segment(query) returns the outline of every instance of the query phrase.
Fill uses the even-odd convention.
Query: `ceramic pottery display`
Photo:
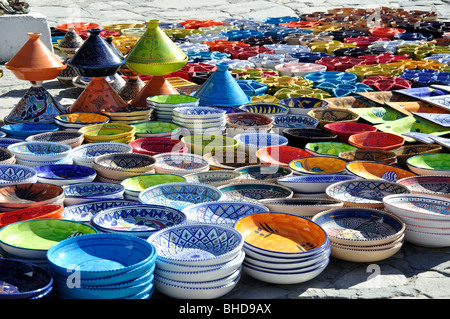
[[[58,43],[58,48],[67,56],[64,61],[67,66],[67,60],[72,58],[78,48],[80,48],[84,41],[75,31],[75,29],[73,26],[68,28],[68,30],[62,39]],[[64,85],[72,85],[72,81],[78,75],[75,69],[70,66],[68,66],[58,74],[57,78],[60,83]]]

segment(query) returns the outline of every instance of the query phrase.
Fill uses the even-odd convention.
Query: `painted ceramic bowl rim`
[[[80,153],[84,155],[87,154],[90,148],[94,148],[100,146],[100,144],[106,146],[106,145],[113,146],[124,147],[124,148],[129,150],[130,154],[132,151],[132,147],[127,144],[115,142],[103,142],[99,143],[94,143],[84,144],[77,147],[73,149],[72,156],[73,158],[86,159],[94,159],[94,156],[79,156],[79,152]],[[109,153],[104,153],[107,154],[111,154]],[[86,152],[83,151],[86,150]]]
[[[262,147],[275,146],[280,146],[287,145],[288,141],[289,140],[285,137],[275,133],[258,132],[258,133],[254,132],[251,132],[247,133],[241,133],[234,136],[234,138],[238,143],[239,144],[247,146],[256,146],[262,148]],[[257,136],[266,137],[265,140],[266,144],[267,142],[267,136],[273,136],[275,140],[276,144],[272,144],[272,137],[271,140],[271,144],[269,145],[258,145],[261,143],[245,143],[245,140],[240,139],[247,136],[250,138],[250,137]]]
[[[128,180],[137,179],[145,177],[152,177],[164,175],[166,176],[169,175],[169,176],[179,178],[180,180],[184,179],[185,182],[186,180],[185,176],[181,176],[176,174],[166,173],[149,173],[151,174],[146,173],[145,174],[141,174],[136,176],[132,176],[125,179],[119,183],[125,187],[125,191],[138,192],[140,192],[144,189],[140,190],[137,190],[129,188],[126,188],[126,181]],[[155,184],[158,185],[160,184]]]
[[[35,168],[29,166],[18,164],[10,164],[0,163],[0,168],[4,167],[15,168],[19,169],[20,168],[26,170],[27,170],[33,175],[31,176],[17,181],[13,181],[2,179],[0,181],[0,185],[13,183],[18,182],[22,182],[30,179],[34,179],[37,178],[37,172]]]
[[[195,187],[199,187],[211,190],[219,196],[218,201],[222,197],[222,193],[217,187],[201,183],[193,183],[179,182],[176,182],[172,183],[168,183],[155,185],[145,189],[139,193],[139,201],[143,204],[147,204],[145,201],[144,196],[148,193],[153,191],[156,189],[164,187],[191,187],[191,186]],[[177,200],[172,200],[175,201]]]
[[[348,175],[340,174],[323,174],[318,176],[314,175],[300,175],[284,177],[277,180],[283,182],[290,183],[288,182],[295,183],[312,183],[310,184],[317,183],[334,183],[343,181],[354,180],[358,179],[357,177]],[[313,180],[319,178],[317,177],[324,179],[330,178],[332,180],[328,181],[321,181]],[[338,181],[333,181],[333,179],[342,179]]]
[[[8,146],[7,149],[14,153],[17,157],[24,156],[24,159],[34,160],[39,158],[41,159],[47,157],[50,159],[48,160],[55,158],[55,155],[59,159],[71,155],[72,151],[71,146],[60,142],[38,141],[26,141],[19,143],[15,143]],[[44,144],[51,146],[60,146],[62,151],[57,153],[50,153],[42,154],[34,153],[29,151],[25,152],[21,152],[17,150],[17,147],[28,145],[41,145]]]
[[[223,179],[220,180],[225,182],[228,181],[233,181],[241,178],[241,174],[232,170],[210,170],[208,171],[202,172],[198,172],[190,173],[183,176],[186,180],[186,182],[190,182],[189,179],[192,178],[196,178],[198,179],[200,183],[207,183],[201,181],[202,179],[202,174],[203,176],[214,175],[223,175]]]
[[[108,195],[113,195],[122,193],[124,191],[124,187],[122,185],[114,183],[104,182],[98,182],[92,181],[94,182],[88,182],[78,183],[60,186],[64,189],[63,190],[72,188],[74,187],[88,184],[89,185],[102,184],[111,186],[111,187],[116,189],[115,191],[106,193],[100,193],[92,195],[79,194],[73,195],[65,194],[66,199],[67,198],[82,198],[87,196],[91,198],[94,197],[100,197]]]
[[[416,175],[418,176],[407,177],[397,180],[396,182],[405,186],[409,188],[409,183],[407,186],[406,183],[411,180],[417,180],[411,185],[420,185],[420,179],[430,179],[441,178],[449,181],[450,183],[450,176],[446,175]],[[440,196],[444,195],[446,196],[450,196],[450,193],[434,192],[428,192],[426,193],[421,193],[419,194],[428,195],[435,195]],[[413,193],[418,191],[416,191],[411,189]],[[442,183],[440,182],[438,181],[438,183]],[[433,183],[435,182],[430,182]]]
[[[265,183],[262,181],[257,181],[251,182],[246,181],[242,182],[237,182],[228,184],[221,186],[217,187],[222,193],[222,189],[228,188],[230,187],[235,189],[229,190],[232,191],[239,190],[240,186],[244,186],[245,188],[243,189],[250,188],[251,188],[258,192],[258,189],[263,189],[267,187],[274,189],[278,192],[283,194],[288,198],[293,196],[294,192],[289,188],[288,187],[273,183]],[[223,192],[224,198],[226,195],[226,191]]]
[[[97,167],[101,169],[119,172],[136,172],[144,170],[152,170],[156,163],[156,161],[153,156],[145,154],[140,153],[136,153],[113,153],[100,155],[95,157],[93,161],[93,168]],[[148,163],[144,166],[127,168],[118,166],[119,167],[115,167],[104,162],[117,156],[120,157],[140,157],[147,160],[151,163]]]
[[[362,176],[361,176],[354,172],[349,170],[348,167],[349,166],[354,163],[368,163],[372,165],[375,164],[375,165],[392,167],[393,168],[396,170],[400,171],[404,171],[407,172],[413,175],[417,175],[414,173],[410,173],[411,172],[396,165],[383,163],[370,161],[357,160],[353,160],[355,161],[347,162],[346,166],[346,170],[351,174],[361,178],[366,178]]]
[[[433,157],[437,155],[441,156],[446,157],[450,160],[450,154],[446,153],[431,153],[429,154],[423,154],[415,155],[409,158],[408,158],[406,162],[408,166],[418,169],[422,170],[433,171],[446,171],[448,170],[437,168],[433,168],[431,167],[429,168],[412,164],[410,163],[415,159],[421,157]]]
[[[73,164],[51,164],[49,165],[43,165],[36,167],[38,174],[38,179],[55,180],[75,180],[87,178],[94,178],[97,174],[95,170],[89,167]],[[74,177],[65,177],[55,176],[53,177],[49,176],[45,176],[39,175],[48,172],[52,172],[55,168],[66,169],[70,169],[70,167],[76,167],[78,168],[77,172],[83,173]]]
[[[342,207],[343,202],[339,200],[327,198],[319,198],[309,197],[307,198],[291,198],[269,199],[264,199],[259,202],[262,204],[271,204],[275,203],[275,205],[297,207],[295,206],[304,207],[332,206],[336,206]],[[301,205],[295,204],[291,204],[291,202],[297,202]]]
[[[400,194],[404,198],[420,198],[427,199],[438,202],[447,203],[448,203],[450,208],[450,199],[434,195],[416,194]],[[400,207],[393,204],[389,201],[391,200],[399,197],[399,195],[399,194],[394,194],[392,195],[388,195],[383,198],[383,202],[388,205],[392,205],[398,209],[409,212],[413,212],[417,213],[417,211],[413,209],[409,209],[404,207]],[[420,212],[418,213],[429,219],[437,218],[439,221],[439,219],[450,220],[450,216],[438,214],[426,213]],[[412,201],[407,201],[410,202]],[[413,217],[415,216],[410,216]]]
[[[301,160],[306,160],[309,158],[327,158],[334,161],[339,162],[343,162],[347,163],[346,161],[335,156],[322,155],[318,155],[316,156],[304,157],[292,160],[289,164],[289,168],[290,168],[294,171],[299,172],[305,174],[317,175],[321,175],[323,174],[321,173],[315,173],[311,171],[302,170],[298,170],[292,167],[294,162]],[[323,175],[327,175],[342,174],[346,171],[345,166],[344,169],[340,171],[337,171],[333,173],[324,173]]]

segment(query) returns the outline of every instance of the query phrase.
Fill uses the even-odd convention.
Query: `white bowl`
[[[33,161],[38,162],[42,162],[57,161],[65,159],[72,154],[72,148],[68,145],[63,143],[57,142],[33,141],[29,141],[25,142],[17,143],[9,145],[7,149],[14,153],[16,157],[16,160]]]
[[[412,230],[408,229],[405,229],[405,241],[419,246],[426,247],[434,248],[449,247],[450,245],[450,235],[442,234],[436,234],[417,231]]]
[[[156,159],[155,168],[155,173],[165,173],[181,175],[185,175],[193,173],[204,172],[210,170],[209,162],[202,156],[196,154],[186,153],[177,153],[172,152],[159,154],[152,156]]]
[[[100,155],[115,153],[132,153],[132,147],[128,144],[112,142],[104,142],[100,143],[91,143],[82,145],[77,147],[73,149],[72,155],[73,163],[77,165],[81,165],[85,166],[92,167],[94,158]]]
[[[450,221],[450,199],[443,197],[429,195],[409,194],[398,194],[396,195],[391,195],[383,197],[383,202],[386,210],[398,216],[406,216],[414,218],[422,218],[440,221]]]

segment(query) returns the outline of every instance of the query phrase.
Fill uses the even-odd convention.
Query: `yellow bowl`
[[[61,122],[69,124],[91,124],[89,125],[100,123],[107,123],[105,122],[109,120],[109,117],[107,116],[95,113],[87,113],[79,112],[75,113],[61,114],[55,117],[55,119]]]
[[[135,136],[135,127],[127,124],[115,123],[106,123],[102,124],[98,124],[88,125],[78,130],[84,134],[84,138],[88,141],[106,141],[110,140],[115,139],[129,138]]]
[[[362,178],[369,179],[383,179],[389,181],[396,181],[403,178],[417,176],[417,175],[407,170],[392,165],[374,162],[368,161],[353,161],[346,164],[346,170],[352,174]]]
[[[305,157],[296,159],[289,163],[289,167],[293,170],[301,174],[342,174],[346,172],[346,166],[347,162],[340,158],[332,156],[312,156],[310,157]]]

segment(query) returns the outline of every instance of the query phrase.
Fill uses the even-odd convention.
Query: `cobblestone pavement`
[[[318,298],[359,299],[427,299],[432,298],[441,299],[450,297],[450,249],[436,249],[420,247],[405,242],[401,250],[389,259],[373,264],[347,262],[332,258],[323,272],[313,280],[301,284],[287,285],[273,285],[256,280],[243,273],[240,281],[236,288],[223,298],[228,299],[306,299]],[[190,19],[211,19],[222,20],[228,18],[260,18],[294,15],[340,7],[355,7],[360,5],[361,0],[315,0],[295,1],[287,0],[267,1],[257,0],[251,1],[239,0],[191,0],[187,1],[173,0],[156,1],[118,0],[119,1],[28,0],[33,12],[41,13],[46,16],[50,27],[60,23],[79,21],[96,22],[102,24],[125,22],[143,22],[148,19],[159,19],[165,22],[175,22]],[[428,0],[410,1],[388,0],[371,0],[367,8],[382,6],[393,7],[402,7],[408,10],[434,10],[438,13],[440,21],[450,17],[450,0]],[[18,80],[8,71],[4,69],[5,75],[0,81],[0,115],[2,119],[29,88],[29,83]],[[61,87],[57,80],[44,83],[45,88],[63,105],[69,106],[80,93],[79,89]],[[157,293],[154,298],[165,298]]]

